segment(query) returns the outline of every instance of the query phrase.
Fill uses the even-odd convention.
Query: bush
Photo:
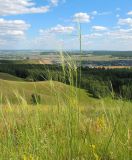
[[[36,94],[32,94],[31,96],[31,100],[32,104],[36,105],[41,103],[41,99],[40,95]]]

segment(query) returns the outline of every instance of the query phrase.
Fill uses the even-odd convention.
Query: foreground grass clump
[[[87,160],[91,159],[92,160],[123,160],[123,159],[127,160],[132,159],[132,136],[132,117],[131,119],[132,111],[132,105],[128,102],[124,102],[120,100],[117,101],[109,99],[103,100],[99,100],[98,103],[100,105],[89,104],[82,106],[77,107],[77,101],[71,98],[66,104],[62,105],[48,106],[44,105],[32,106],[26,104],[23,104],[12,106],[9,104],[5,106],[1,106],[0,117],[0,159],[5,160],[9,159],[16,160],[63,160],[78,159]]]

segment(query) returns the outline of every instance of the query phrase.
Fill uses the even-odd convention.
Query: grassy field
[[[76,87],[72,87],[62,83],[53,81],[37,82],[28,82],[20,81],[22,82],[17,81],[1,80],[0,81],[0,91],[1,97],[0,101],[3,103],[7,103],[8,101],[13,104],[17,104],[22,102],[23,101],[24,101],[29,104],[31,104],[31,98],[32,94],[36,94],[40,96],[41,98],[41,104],[45,104],[47,105],[52,104],[56,104],[57,97],[58,95],[60,103],[63,103],[63,101],[68,99],[70,97],[66,95],[69,95],[72,91],[74,95],[79,95],[78,100],[81,103],[87,103],[88,96],[86,92],[86,91],[79,89],[74,88]]]
[[[132,112],[132,107],[131,103],[118,100],[104,99],[106,100],[98,100],[98,103],[88,103],[84,105],[78,105],[77,99],[72,95],[70,95],[69,99],[61,105],[57,95],[58,102],[54,105],[27,105],[26,103],[15,105],[8,104],[1,107],[0,112],[0,156],[1,160],[6,160],[10,159],[17,160],[68,160],[76,159],[87,160],[128,160],[132,159],[132,154],[131,150],[132,142],[131,136],[132,132],[132,120],[131,116]]]
[[[62,83],[50,81],[42,82],[28,82],[20,81],[0,80],[1,103],[0,112],[0,159],[3,160],[131,160],[132,158],[132,103],[130,102],[108,98],[102,99],[94,99],[84,90],[78,89],[75,87],[69,86]],[[31,94],[38,94],[41,98],[41,104],[32,104],[31,99]]]

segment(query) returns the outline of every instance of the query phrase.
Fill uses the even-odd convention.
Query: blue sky
[[[132,1],[128,0],[10,0],[12,1],[6,0],[4,2],[0,0],[0,49],[59,49],[79,49],[78,27],[78,23],[81,23],[82,29],[82,43],[83,49],[88,50],[132,50]]]

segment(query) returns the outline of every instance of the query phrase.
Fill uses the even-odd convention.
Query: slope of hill
[[[78,96],[80,102],[86,102],[88,99],[87,93],[83,90],[75,88],[59,82],[48,81],[42,82],[22,82],[14,81],[0,80],[0,93],[2,96],[2,102],[9,101],[12,103],[16,103],[23,101],[21,100],[25,100],[29,103],[31,103],[31,99],[33,94],[36,95],[36,94],[40,96],[41,98],[41,103],[44,104],[55,104],[57,100],[58,101],[57,97],[59,97],[59,99],[60,103],[69,100],[69,97],[74,97]]]
[[[49,81],[45,82],[19,82],[0,80],[0,90],[3,95],[16,103],[22,100],[20,94],[30,102],[31,94],[34,93],[40,94],[44,104],[45,103],[49,105],[42,104],[37,106],[24,104],[10,105],[10,103],[2,106],[0,110],[0,159],[5,160],[9,159],[18,160],[59,160],[81,159],[86,160],[121,160],[123,159],[128,160],[132,159],[131,148],[132,114],[132,107],[131,103],[120,100],[108,99],[100,99],[102,100],[95,99],[91,102],[92,98],[88,97],[85,91],[74,88],[58,82],[53,82]],[[86,104],[84,105],[78,104],[78,100]]]
[[[22,81],[22,79],[15,76],[11,75],[7,73],[0,73],[0,79],[14,81]]]

